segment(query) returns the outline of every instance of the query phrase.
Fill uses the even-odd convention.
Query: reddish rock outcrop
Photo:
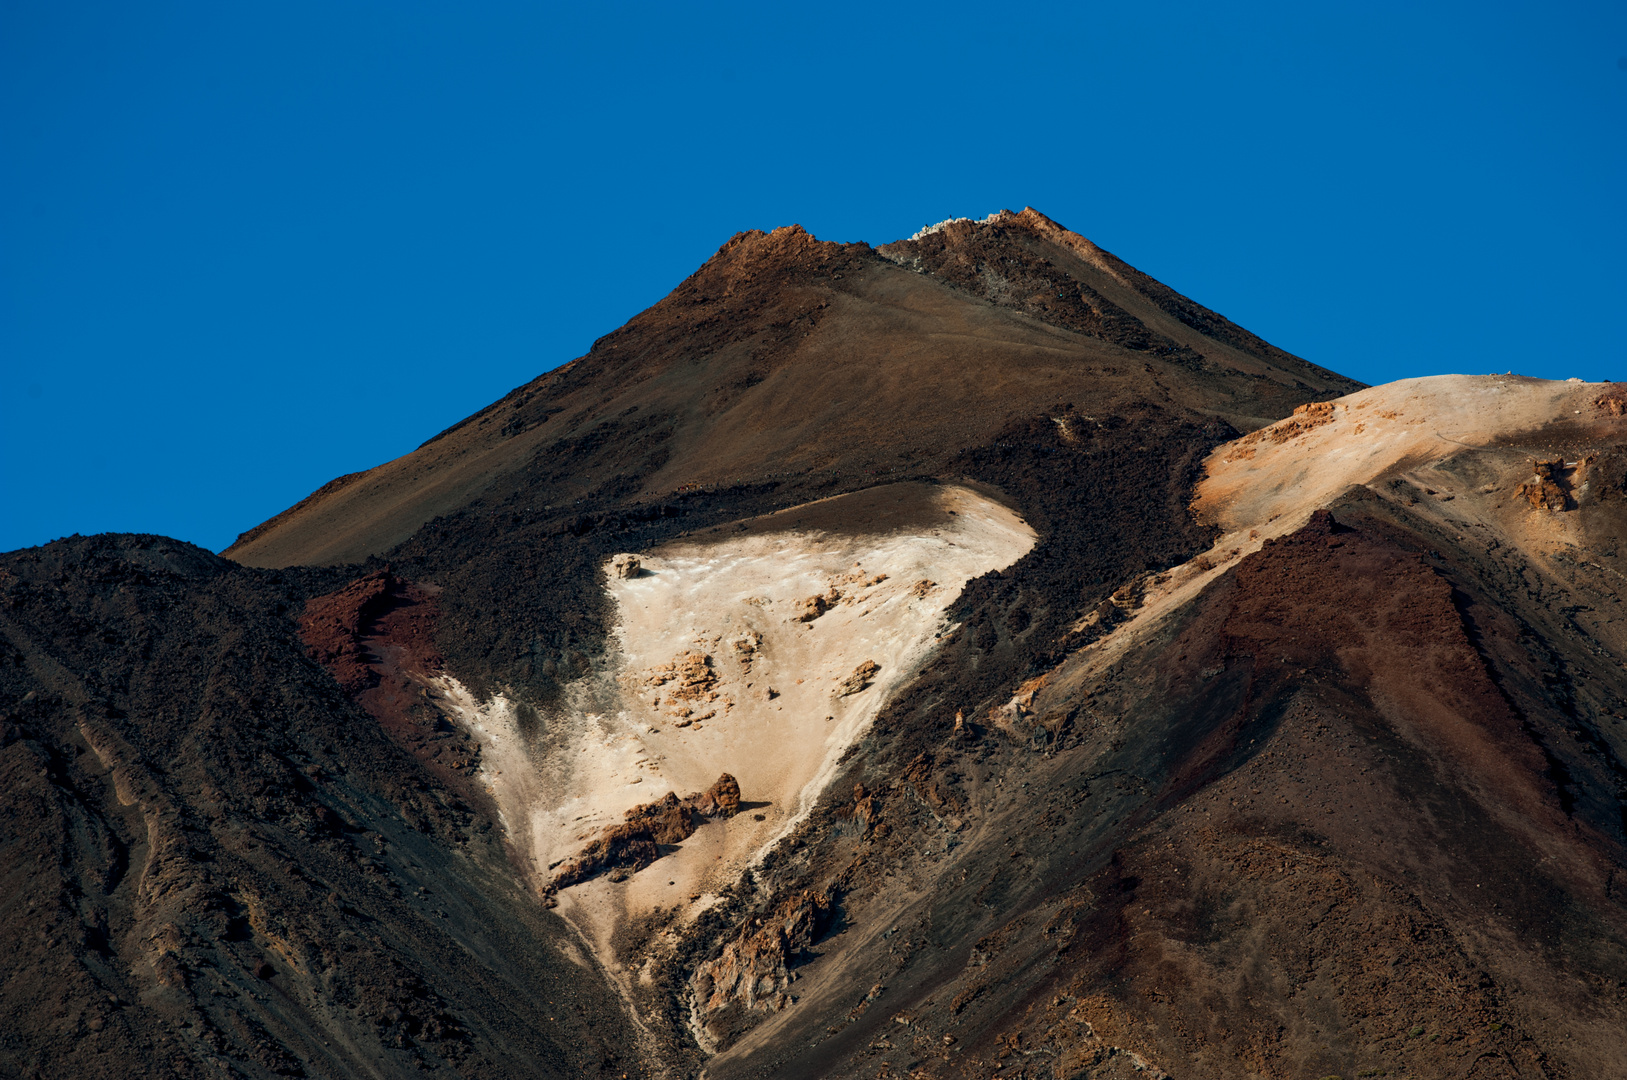
[[[849,696],[860,692],[868,687],[881,669],[873,660],[866,660],[857,666],[854,671],[839,684],[836,691],[838,697]]]
[[[438,705],[433,679],[442,670],[443,660],[433,638],[439,614],[437,587],[407,580],[386,569],[353,580],[338,591],[310,599],[300,619],[300,634],[308,655],[328,669],[350,697],[373,717],[392,740],[418,758],[469,802],[496,816],[487,793],[475,779],[480,759],[480,744],[466,731],[458,727]]]
[[[347,693],[354,695],[379,684],[376,659],[362,640],[374,630],[376,620],[394,607],[397,595],[403,591],[403,584],[386,570],[355,579],[337,592],[313,599],[308,603],[300,622],[301,635],[310,656],[329,670]]]
[[[1562,459],[1534,462],[1534,475],[1531,480],[1521,483],[1516,489],[1516,496],[1526,499],[1533,509],[1560,511],[1567,509],[1569,496],[1565,463]]]
[[[660,845],[675,845],[690,837],[700,825],[711,819],[732,817],[740,811],[740,792],[738,782],[725,772],[708,790],[681,799],[673,792],[656,801],[636,806],[626,811],[623,824],[608,827],[575,857],[561,864],[544,890],[547,895],[587,880],[607,870],[624,869],[637,872],[660,858]]]
[[[808,949],[829,924],[834,911],[833,900],[827,892],[805,890],[784,901],[768,917],[755,920],[752,926],[724,947],[717,959],[701,964],[690,982],[702,1013],[712,1013],[736,1002],[749,1009],[784,1009],[790,1002],[788,989],[792,979],[790,968],[798,954]]]

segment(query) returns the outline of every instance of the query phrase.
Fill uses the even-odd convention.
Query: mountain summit
[[[797,227],[738,234],[662,301],[560,366],[389,464],[336,480],[214,555],[159,536],[80,537],[0,556],[0,850],[12,959],[0,984],[0,1067],[23,1076],[1049,1077],[1608,1076],[1627,1059],[1627,619],[1627,387],[1502,376],[1441,376],[1366,388],[1275,348],[1030,209],[946,222],[882,247],[822,243]]]
[[[1140,273],[1029,208],[976,223],[950,222],[923,237],[881,247],[820,242],[797,226],[738,234],[666,298],[596,343],[587,355],[547,373],[392,463],[336,481],[290,510],[242,535],[225,554],[248,565],[330,564],[381,555],[430,520],[485,498],[516,496],[545,505],[578,499],[652,499],[679,489],[776,482],[782,489],[815,492],[876,475],[937,475],[959,455],[995,439],[1011,421],[1065,408],[1110,412],[1131,401],[1251,430],[1305,402],[1349,392],[1359,385],[1283,352]]]

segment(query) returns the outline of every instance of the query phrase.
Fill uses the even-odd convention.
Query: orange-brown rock
[[[762,644],[762,634],[752,629],[731,642],[737,658],[746,672],[750,672],[751,666],[758,656],[758,652]]]
[[[712,1013],[736,1001],[748,1009],[784,1009],[790,1002],[788,991],[792,978],[790,970],[798,955],[811,947],[830,920],[834,907],[830,894],[806,889],[783,902],[767,917],[758,920],[734,940],[725,945],[720,956],[699,966],[690,982],[702,1014]]]
[[[1337,417],[1337,406],[1332,402],[1323,401],[1303,404],[1296,407],[1289,418],[1251,433],[1236,442],[1233,457],[1251,457],[1254,452],[1251,446],[1264,440],[1277,444],[1288,442],[1311,430],[1332,422]]]
[[[704,652],[690,651],[674,661],[655,667],[649,680],[650,686],[662,688],[672,702],[684,701],[688,702],[717,700],[715,688],[719,677],[712,666],[712,657]]]
[[[880,667],[872,660],[866,660],[857,666],[854,671],[839,684],[835,696],[849,696],[865,689],[871,684],[875,675],[880,671]]]
[[[804,599],[798,606],[798,613],[795,617],[795,621],[806,623],[816,620],[833,607],[841,598],[841,594],[832,588],[829,593],[814,596]]]
[[[688,838],[695,830],[696,806],[689,800],[682,800],[674,793],[669,792],[662,799],[636,807],[625,814],[628,824],[645,826],[655,844],[677,844]]]
[[[697,812],[707,817],[731,817],[738,813],[740,808],[740,790],[737,780],[731,775],[725,772],[707,791],[689,798]]]
[[[1531,480],[1521,483],[1516,489],[1516,496],[1525,498],[1534,509],[1561,511],[1567,508],[1569,497],[1566,481],[1565,462],[1561,459],[1549,461],[1538,461],[1534,463],[1534,475]]]
[[[708,819],[732,817],[739,812],[740,794],[738,782],[725,772],[708,790],[682,799],[670,792],[661,799],[634,807],[625,812],[623,823],[606,828],[575,857],[560,864],[545,891],[551,893],[589,879],[604,871],[621,868],[638,871],[660,858],[660,845],[677,845],[693,834],[697,827]]]
[[[562,864],[549,883],[547,891],[551,893],[592,878],[604,870],[623,867],[638,871],[659,858],[659,849],[649,820],[638,820],[607,828],[578,855]]]

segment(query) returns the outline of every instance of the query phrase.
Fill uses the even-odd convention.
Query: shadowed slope
[[[31,1077],[398,1076],[622,1076],[634,1055],[634,1037],[606,984],[571,959],[568,930],[513,881],[497,831],[388,732],[348,701],[336,682],[305,655],[295,620],[315,579],[249,570],[186,544],[158,537],[106,535],[12,553],[0,560],[0,911],[9,948],[0,968],[0,1074]]]

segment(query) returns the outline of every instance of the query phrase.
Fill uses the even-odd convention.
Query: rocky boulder
[[[876,674],[880,672],[880,667],[872,660],[866,660],[857,666],[854,671],[839,684],[836,691],[836,696],[843,697],[858,693],[870,686]]]
[[[724,773],[709,789],[682,799],[670,792],[661,799],[636,806],[625,812],[623,823],[607,827],[576,856],[559,864],[545,891],[549,895],[610,870],[641,870],[660,858],[662,845],[677,845],[691,836],[699,825],[710,819],[732,817],[740,811],[740,791],[738,783],[732,775]]]

